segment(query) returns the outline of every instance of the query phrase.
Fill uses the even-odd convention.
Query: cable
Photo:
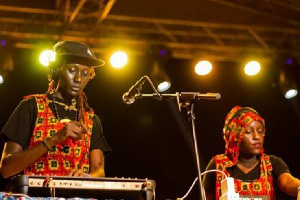
[[[55,185],[52,177],[46,177],[44,181],[43,182],[43,187],[49,187],[50,191],[50,193],[51,197],[55,198]]]
[[[191,186],[187,192],[183,197],[175,199],[178,200],[184,200],[189,194],[193,188],[195,184],[198,179],[198,177],[196,177]],[[202,174],[201,172],[201,176],[208,173],[214,172],[218,172],[222,173],[227,179],[227,175],[222,171],[214,169],[210,170],[208,170],[203,172]]]

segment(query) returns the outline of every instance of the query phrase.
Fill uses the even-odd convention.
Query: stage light
[[[45,50],[40,54],[39,59],[39,60],[42,65],[47,67],[47,65],[48,67],[51,61],[52,63],[55,59],[55,53],[51,50]]]
[[[151,56],[155,58],[162,59],[169,59],[171,57],[172,53],[166,46],[162,45],[155,45],[157,46],[152,46],[147,49],[146,54],[147,52],[147,56]]]
[[[1,85],[4,81],[4,79],[2,75],[0,75],[0,83]]]
[[[8,74],[14,70],[14,59],[12,54],[12,50],[11,48],[3,47],[5,48],[1,49],[0,58],[0,68],[2,79],[1,81],[4,81]]]
[[[246,75],[253,76],[259,73],[259,72],[261,68],[261,66],[259,62],[255,61],[251,61],[247,63],[244,68],[244,71]]]
[[[291,58],[287,58],[286,61],[287,66],[288,65],[292,65],[293,64],[293,60]]]
[[[297,96],[298,92],[297,84],[294,81],[292,77],[292,74],[288,74],[286,71],[282,70],[281,69],[279,76],[279,84],[284,95],[286,99],[290,99],[296,96]]]
[[[2,39],[1,41],[0,39],[0,45],[2,46],[6,46],[7,42],[7,41]]]
[[[165,49],[160,49],[160,51],[159,51],[161,56],[166,56],[167,54],[167,50]]]
[[[210,73],[212,69],[212,65],[211,62],[204,60],[199,62],[198,62],[195,67],[195,72],[199,75],[206,75]]]
[[[171,86],[171,83],[167,81],[163,81],[165,82],[161,82],[157,87],[158,91],[161,92],[167,91]]]
[[[128,57],[126,53],[121,51],[116,51],[118,52],[113,53],[110,59],[110,63],[112,66],[112,67],[116,68],[120,68],[124,67],[127,63],[128,61]]]
[[[297,96],[298,92],[299,91],[295,89],[291,89],[289,90],[285,93],[285,97],[286,99],[290,99],[296,96]]]
[[[153,65],[151,73],[151,77],[155,85],[157,85],[157,90],[160,92],[164,92],[168,90],[171,86],[171,81],[169,77],[165,71],[161,61],[155,60],[153,62]]]

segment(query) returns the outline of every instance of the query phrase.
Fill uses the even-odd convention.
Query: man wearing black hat
[[[97,59],[91,49],[86,45],[82,43],[71,41],[63,41],[58,43],[54,46],[55,60],[50,64],[48,77],[49,81],[49,87],[46,94],[32,95],[26,96],[13,113],[1,132],[1,135],[5,143],[0,168],[1,175],[6,178],[22,173],[26,175],[48,175],[86,177],[92,176],[97,177],[102,177],[105,175],[104,170],[104,152],[108,152],[112,150],[107,143],[103,135],[101,123],[99,119],[88,105],[87,98],[83,90],[87,84],[95,75],[94,68],[100,66],[104,65],[104,61]]]

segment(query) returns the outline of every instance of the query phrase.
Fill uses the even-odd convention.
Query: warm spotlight
[[[244,70],[246,75],[253,76],[259,73],[259,72],[261,68],[260,63],[256,61],[251,61],[249,62],[245,65]]]
[[[124,67],[127,63],[128,61],[128,57],[126,53],[121,51],[119,51],[114,53],[113,53],[110,59],[110,61],[111,65],[115,68],[120,68]]]
[[[49,66],[50,62],[53,62],[55,58],[55,55],[53,51],[51,50],[45,50],[40,54],[39,59],[40,63],[44,66]]]
[[[195,72],[199,75],[206,75],[210,73],[212,69],[212,65],[211,62],[207,61],[201,61],[197,63],[195,67]]]

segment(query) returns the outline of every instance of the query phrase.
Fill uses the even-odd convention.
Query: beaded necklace
[[[71,120],[69,119],[61,119],[58,112],[58,108],[57,108],[56,104],[63,106],[66,111],[75,111],[75,116],[74,121],[77,121],[78,119],[78,109],[76,107],[77,102],[75,98],[74,97],[71,101],[71,105],[69,106],[61,102],[58,102],[55,98],[54,93],[52,93],[52,95],[53,101],[49,100],[51,102],[52,102],[54,107],[55,115],[58,121],[60,121],[62,123],[68,122]],[[88,152],[86,151],[84,152],[85,156],[82,157],[77,166],[77,169],[80,169],[84,160],[84,159],[88,154]],[[87,143],[87,139],[85,136],[83,141],[85,144],[86,145]],[[60,151],[61,152],[64,150],[60,148],[58,148]],[[73,154],[73,160],[75,156],[75,151]],[[82,145],[78,145],[76,146],[80,146]]]
[[[57,104],[63,106],[64,106],[65,111],[70,111],[74,110],[75,111],[75,115],[74,119],[75,121],[77,120],[77,116],[76,99],[72,99],[71,101],[71,105],[69,106],[63,103],[59,102],[55,99],[54,93],[53,91],[52,96],[53,101],[49,99],[49,102],[52,103],[53,103],[54,111],[55,113],[54,114],[58,121],[60,121],[62,123],[66,123],[72,120],[68,119],[61,119],[59,115],[58,109],[56,105]],[[58,148],[61,152],[62,150],[62,149],[57,147],[55,148]]]

